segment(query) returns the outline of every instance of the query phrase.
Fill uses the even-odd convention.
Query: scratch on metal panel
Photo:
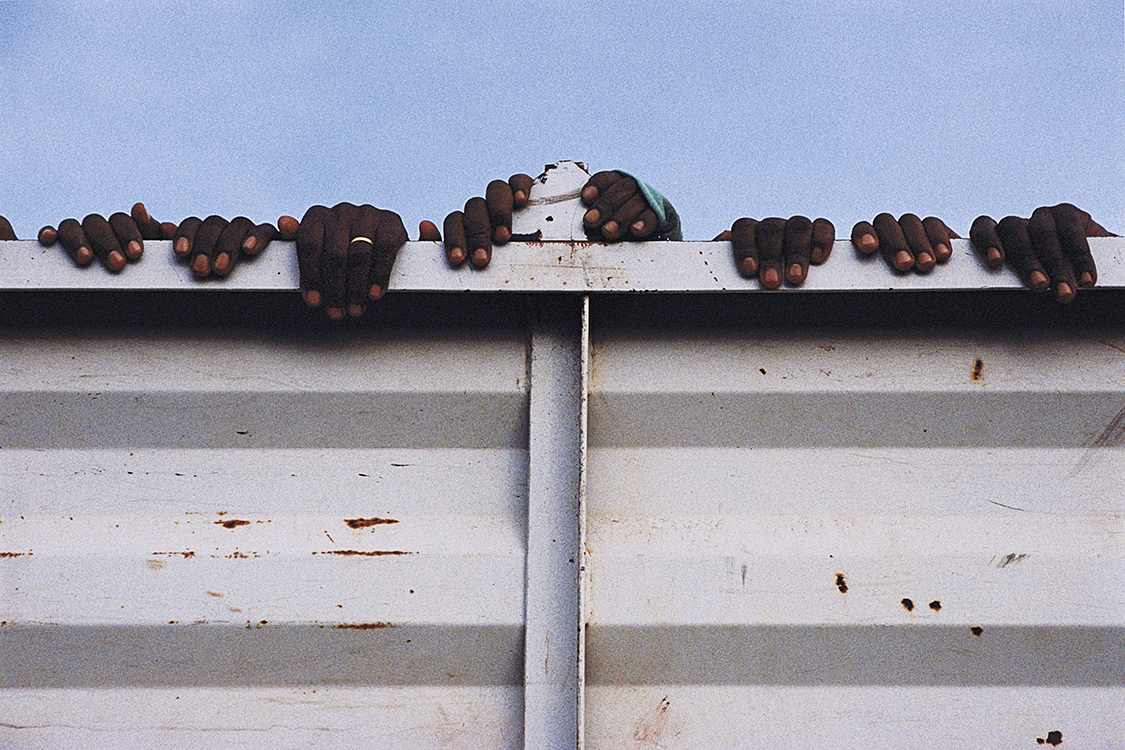
[[[1109,423],[1099,436],[1095,438],[1072,468],[1067,475],[1068,479],[1076,477],[1094,463],[1100,455],[1097,449],[1121,447],[1125,442],[1125,407],[1123,407]]]
[[[989,499],[985,498],[986,502],[1002,507],[1013,510],[1022,512],[1026,512],[1026,509],[1013,506],[1002,503]]]

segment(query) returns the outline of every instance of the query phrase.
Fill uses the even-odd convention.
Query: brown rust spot
[[[345,519],[346,525],[354,529],[366,528],[377,525],[392,524],[396,524],[400,522],[396,519],[374,517],[372,518],[365,518]]]
[[[942,606],[940,600],[934,600],[929,603],[929,608],[936,612],[941,610]]]
[[[978,357],[975,361],[973,369],[970,376],[973,381],[977,381],[981,380],[983,376],[984,366],[983,360]]]
[[[248,525],[252,522],[246,520],[236,519],[232,519],[224,521],[220,520],[215,522],[215,525],[220,525],[227,529],[233,529],[241,526]]]
[[[151,553],[151,556],[180,556],[186,559],[194,558],[197,554],[193,551],[176,551],[174,552],[155,552]]]
[[[841,593],[847,593],[848,587],[845,577],[842,573],[837,573],[836,576],[835,584],[840,592]]]
[[[909,612],[913,610],[914,606],[912,599],[908,598],[903,598],[901,601],[902,607]]]
[[[348,550],[331,550],[327,551],[312,552],[315,555],[321,555],[362,556],[385,556],[406,555],[417,554],[414,552],[395,550],[378,550],[370,551]]]
[[[974,626],[969,629],[973,635],[979,637],[983,634],[983,628],[978,626]]]
[[[224,595],[221,593],[208,590],[204,592],[206,593],[206,594],[212,597],[218,598],[222,598]]]
[[[1044,744],[1049,744],[1056,747],[1062,743],[1062,735],[1061,731],[1054,730],[1049,732],[1046,738],[1037,738],[1036,742],[1041,745]]]
[[[387,622],[373,622],[371,623],[342,623],[334,626],[335,629],[367,630],[393,628],[397,627],[393,623]]]
[[[0,552],[0,559],[7,559],[21,557],[32,553],[16,552]]]

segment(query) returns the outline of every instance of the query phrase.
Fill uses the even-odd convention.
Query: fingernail
[[[987,258],[989,265],[994,267],[998,265],[1002,262],[1002,255],[999,249],[995,247],[990,247],[987,252]]]
[[[248,252],[253,252],[257,246],[257,240],[255,236],[250,236],[245,239],[242,245],[243,249]]]
[[[454,264],[461,264],[465,259],[465,252],[463,248],[459,247],[454,247],[449,252],[450,261]]]
[[[583,201],[588,202],[595,200],[598,194],[597,188],[593,186],[589,186],[584,189],[582,193],[582,197]]]
[[[229,254],[226,253],[222,253],[216,257],[212,269],[219,273],[226,273],[229,269],[231,260]]]
[[[951,255],[951,247],[940,243],[934,248],[937,259],[943,261],[948,259]]]
[[[753,258],[745,258],[740,263],[740,270],[742,274],[747,277],[751,277],[755,275],[757,271],[757,261]]]
[[[1075,296],[1075,290],[1066,282],[1060,282],[1057,287],[1057,296],[1060,301],[1067,302]]]
[[[135,260],[142,256],[143,248],[140,242],[133,240],[128,243],[126,250],[126,255],[131,259]]]
[[[1088,272],[1083,272],[1080,277],[1079,281],[1079,285],[1083,287],[1088,287],[1093,285],[1094,281],[1092,275]]]
[[[589,224],[597,224],[600,219],[600,214],[597,209],[593,209],[587,213],[584,218],[584,221]]]
[[[516,203],[521,203],[527,201],[527,195],[522,191],[515,191],[513,198]]]
[[[309,290],[302,293],[307,304],[312,307],[318,307],[321,303],[321,296],[319,292],[315,290]]]
[[[479,266],[487,265],[489,258],[487,251],[483,248],[477,248],[473,254],[473,264]]]
[[[372,285],[369,291],[369,297],[374,300],[380,299],[385,293],[386,289],[379,285]]]
[[[80,264],[85,265],[91,262],[94,256],[91,249],[85,246],[83,246],[78,248],[75,253],[76,261]]]
[[[914,262],[913,258],[908,251],[903,250],[897,253],[894,258],[893,264],[896,269],[902,271],[907,270],[913,266]]]
[[[502,226],[495,228],[494,235],[495,241],[499,243],[505,243],[511,238],[511,232],[507,227]]]
[[[204,276],[208,274],[210,270],[210,261],[206,256],[198,255],[192,265],[193,270],[197,275]]]
[[[923,252],[918,255],[917,264],[920,268],[932,268],[935,262],[934,257],[929,253]]]
[[[643,220],[639,220],[632,225],[632,229],[636,232],[642,232],[645,228],[645,224]]]
[[[348,307],[348,314],[352,317],[358,317],[363,314],[364,309],[361,305],[357,304],[350,304]]]
[[[787,279],[789,282],[794,284],[802,282],[804,278],[803,269],[799,263],[793,263],[789,268],[787,275]]]
[[[763,273],[762,282],[769,288],[776,288],[780,283],[780,276],[778,270],[774,268],[769,268]]]
[[[107,263],[110,268],[115,271],[120,270],[126,265],[126,258],[120,251],[114,250],[107,256]]]
[[[325,311],[329,317],[334,320],[339,320],[343,319],[344,315],[344,311],[340,308],[329,308]]]
[[[1037,291],[1044,291],[1049,284],[1049,280],[1043,272],[1039,271],[1034,271],[1029,275],[1029,280],[1033,289]]]
[[[190,248],[190,244],[187,238],[182,237],[177,239],[174,245],[174,254],[179,257],[183,257],[187,255]]]
[[[861,236],[859,244],[859,247],[862,252],[871,253],[878,249],[878,244],[877,239],[874,235],[866,234]]]
[[[619,226],[617,222],[611,220],[603,226],[603,234],[608,235],[612,235],[616,234],[619,230]]]

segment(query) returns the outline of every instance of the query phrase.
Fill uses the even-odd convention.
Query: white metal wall
[[[3,331],[0,403],[0,581],[0,747],[518,747],[522,732],[524,588],[527,503],[527,347],[524,327],[493,324],[486,330],[325,331],[322,325],[291,330],[253,324],[253,305],[241,320],[144,324],[144,313],[160,318],[161,300],[141,300],[147,311],[125,311],[130,299],[90,299],[103,319],[119,311],[133,318],[127,326],[75,324],[65,320]]]
[[[167,293],[182,282],[157,278],[147,293],[129,293],[103,274],[108,290],[3,292],[0,303],[0,747],[91,747],[622,747],[1029,746],[1061,736],[1068,747],[1122,747],[1125,734],[1125,551],[1122,544],[1125,322],[1120,290],[1084,292],[1069,310],[1041,306],[1025,293],[674,294],[696,283],[666,278],[663,294],[593,296],[587,318],[576,294],[443,294],[427,288],[392,296],[360,324],[333,327],[299,310],[295,295],[211,287]],[[569,243],[556,291],[604,292],[606,250]],[[291,286],[293,275],[255,264],[232,287]],[[513,262],[504,273],[470,277],[496,293],[539,271]],[[650,265],[642,251],[617,264]],[[1125,246],[1104,243],[1118,263]]]
[[[1125,475],[1125,335],[1119,326],[1043,330],[1037,320],[1022,326],[900,325],[873,331],[839,323],[772,327],[749,315],[747,325],[593,327],[589,509],[590,591],[586,736],[589,747],[812,747],[1035,746],[1056,730],[1070,747],[1121,747],[1125,740],[1125,560],[1122,479]],[[684,317],[704,318],[707,305],[684,306]]]

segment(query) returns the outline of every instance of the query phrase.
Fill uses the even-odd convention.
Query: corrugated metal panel
[[[528,354],[525,325],[487,321],[488,331],[415,329],[326,331],[317,323],[282,329],[253,324],[254,311],[203,326],[180,312],[174,324],[142,322],[168,316],[167,303],[103,297],[91,299],[95,315],[132,317],[128,327],[98,328],[61,319],[28,329],[7,328],[0,337],[0,459],[1,465],[0,742],[4,747],[221,747],[519,746],[522,729],[524,593],[527,506]]]
[[[749,323],[685,326],[684,322],[713,319],[716,306],[700,300],[664,314],[648,304],[652,324],[614,325],[625,304],[595,306],[593,338],[589,507],[590,595],[586,739],[589,747],[696,747],[1031,746],[1055,730],[1073,747],[1121,747],[1125,737],[1125,552],[1121,480],[1125,473],[1125,338],[1120,323],[1043,328],[1044,315],[1020,325],[1015,313],[987,322],[1008,301],[979,297],[958,323],[894,323],[906,300],[853,299],[827,308],[885,307],[884,324],[874,331],[818,316],[771,326],[778,313],[813,313],[808,307],[742,308]],[[934,299],[919,302],[918,318],[938,309]],[[986,322],[966,325],[975,312]]]

